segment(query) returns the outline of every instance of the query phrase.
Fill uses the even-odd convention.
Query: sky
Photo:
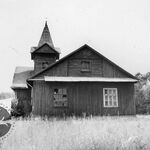
[[[150,4],[150,0],[0,0],[0,73],[0,91],[4,92],[7,91],[11,91],[10,87],[12,83],[13,76],[16,66],[33,66],[33,62],[31,61],[30,50],[31,46],[37,46],[46,20],[47,20],[53,41],[55,46],[61,48],[61,57],[75,50],[81,46],[87,44],[135,76],[137,72],[145,73],[150,72]]]

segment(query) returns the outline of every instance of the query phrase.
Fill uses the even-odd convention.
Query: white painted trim
[[[137,80],[130,78],[114,78],[98,77],[74,77],[68,76],[64,77],[63,75],[63,77],[61,76],[57,77],[59,76],[55,77],[57,76],[45,76],[44,79],[46,82],[134,82],[132,83],[137,82]]]
[[[116,88],[103,88],[103,107],[108,108],[117,108],[118,106],[118,89]],[[114,96],[116,96],[116,100],[117,106],[112,106],[114,105],[110,106],[106,106],[105,103],[105,97],[106,93],[105,95],[105,90],[109,90],[107,91],[111,90],[115,90],[116,91],[116,95]],[[108,96],[109,98],[109,93]],[[109,100],[108,99],[108,101],[109,101]],[[112,100],[112,102],[113,102],[113,101]]]
[[[44,79],[28,79],[28,81],[44,81]]]

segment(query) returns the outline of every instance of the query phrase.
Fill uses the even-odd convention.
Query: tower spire
[[[54,48],[54,46],[50,33],[47,23],[47,21],[45,21],[45,26],[42,33],[40,40],[38,44],[38,48],[39,47],[46,43],[50,45],[50,46]]]

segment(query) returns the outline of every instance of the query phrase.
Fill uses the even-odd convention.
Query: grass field
[[[150,116],[139,116],[135,117],[100,117],[82,118],[84,119],[78,118],[73,118],[63,119],[59,120],[55,118],[48,120],[43,120],[39,118],[27,120],[20,120],[16,121],[14,128],[10,134],[3,142],[1,146],[1,150],[62,150],[121,150],[132,150],[136,149],[137,150],[141,150],[150,149]]]

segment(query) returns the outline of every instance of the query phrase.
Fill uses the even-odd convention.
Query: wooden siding
[[[92,51],[92,50],[88,48],[84,48],[82,49],[71,56],[70,59],[76,59],[74,58],[79,59],[83,59],[81,58],[88,59],[99,59],[99,55]]]
[[[102,82],[96,83],[88,83],[84,82],[76,83],[65,83],[38,81],[33,81],[33,114],[38,115],[64,115],[62,114],[71,115],[80,115],[83,113],[95,115],[135,115],[134,93],[134,83],[108,83]],[[129,74],[123,71],[118,67],[105,58],[88,48],[83,47],[80,51],[75,52],[74,54],[70,56],[43,72],[36,77],[38,78],[42,78],[45,76],[75,76],[104,77],[115,77],[120,78],[127,77],[132,78]],[[118,90],[119,107],[115,108],[103,108],[103,88],[117,88]],[[53,92],[54,88],[58,88],[58,87],[62,88],[66,87],[68,95],[68,108],[55,108],[53,105]],[[83,72],[81,69],[81,61],[90,61],[90,70],[87,72]]]
[[[67,74],[68,70],[68,62],[66,61],[62,62],[64,63],[59,64],[55,67],[51,68],[51,69],[44,72],[42,73],[44,74],[41,74],[37,77],[40,78],[44,76],[67,76],[68,72]]]
[[[100,76],[101,78],[102,74],[102,60],[100,59],[85,59],[81,58],[83,59],[70,59],[68,62],[68,76],[97,76],[95,77]],[[86,72],[83,72],[81,68],[81,63],[82,61],[86,61],[90,62],[90,70]]]
[[[80,51],[77,52],[67,59],[58,64],[44,72],[37,77],[37,78],[45,76],[78,76],[103,77],[118,77],[122,78],[123,77],[129,77],[126,73],[120,70],[119,68],[112,64],[107,60],[102,57],[101,58],[98,54],[91,50],[86,48],[85,48]],[[83,61],[89,61],[90,63],[90,71],[86,72],[83,72],[81,69],[81,62]]]
[[[38,56],[36,53],[34,60],[34,72],[36,73],[42,70],[43,70],[42,65],[43,62],[48,62],[48,66],[49,65],[55,62],[56,60],[56,58],[54,57],[43,56],[43,54],[39,54]]]
[[[97,115],[134,115],[135,113],[135,108],[133,95],[134,93],[134,85],[131,83],[53,83],[41,81],[37,81],[32,85],[34,86],[33,91],[33,114],[38,115],[60,115],[64,114],[69,115],[82,115],[82,113]],[[119,107],[115,108],[104,108],[103,105],[103,88],[107,88],[107,87],[111,88],[116,88],[118,89],[118,93]],[[68,107],[66,108],[55,108],[53,105],[53,89],[58,87],[62,88],[66,87],[67,88],[68,98]]]
[[[110,63],[106,60],[103,59],[103,76],[106,77],[129,77],[121,71],[115,66]]]
[[[25,101],[30,101],[31,99],[31,90],[29,89],[17,89],[13,90],[15,91],[16,98],[20,101],[27,100]]]
[[[55,61],[56,63],[56,60],[59,54],[56,52],[46,44],[34,52],[30,54],[32,55],[31,56],[34,61],[34,69],[35,73],[39,72],[39,71],[43,70],[42,65],[43,62],[48,62],[48,65],[50,65],[54,63]]]

